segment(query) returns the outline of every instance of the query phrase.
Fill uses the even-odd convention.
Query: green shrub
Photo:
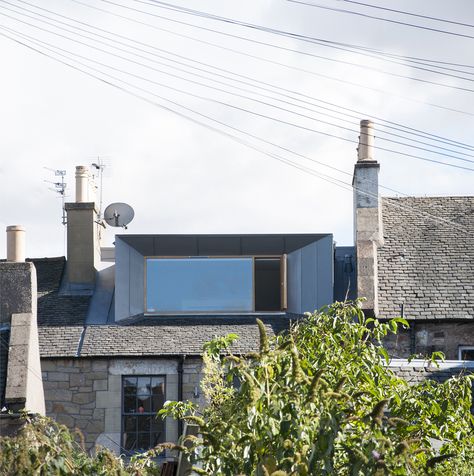
[[[159,473],[149,454],[132,459],[127,466],[122,459],[105,448],[98,448],[94,456],[88,455],[82,446],[82,436],[80,432],[72,433],[64,426],[49,418],[38,416],[29,416],[25,414],[23,418],[27,421],[16,437],[0,437],[0,475],[5,476],[29,476],[33,475],[50,476],[74,475],[87,476],[151,476]]]
[[[399,325],[408,326],[402,318],[385,324],[364,317],[357,304],[336,303],[323,311],[315,313],[294,325],[289,333],[268,340],[263,323],[259,322],[260,351],[243,356],[233,356],[229,350],[236,335],[217,338],[205,346],[203,358],[205,366],[202,388],[210,404],[200,413],[192,402],[167,402],[160,416],[173,416],[199,426],[199,437],[189,437],[178,446],[166,444],[134,457],[127,463],[106,449],[97,448],[95,456],[88,455],[82,447],[80,433],[73,434],[65,427],[46,417],[29,417],[18,436],[0,438],[0,472],[2,476],[57,475],[152,476],[160,473],[153,458],[166,447],[186,453],[199,474],[272,476],[299,475],[452,475],[465,476],[473,474],[474,446],[473,419],[471,415],[471,378],[467,376],[452,378],[442,384],[428,380],[412,387],[386,367],[388,357],[380,342],[388,333],[396,333]],[[441,446],[438,452],[431,445],[436,439]]]
[[[399,325],[409,325],[401,318],[385,324],[366,318],[356,304],[336,303],[323,311],[315,313],[293,326],[289,333],[269,340],[262,323],[258,322],[260,333],[260,352],[241,357],[229,354],[228,349],[235,336],[217,339],[207,346],[204,353],[205,373],[202,388],[210,404],[200,415],[197,408],[188,402],[168,402],[160,413],[163,417],[171,415],[199,425],[200,438],[190,438],[185,451],[200,474],[251,475],[357,475],[454,474],[471,474],[474,437],[472,427],[470,377],[455,377],[442,384],[429,381],[413,386],[397,376],[385,365],[388,357],[380,342],[389,333],[396,333]],[[441,449],[437,453],[432,446],[432,439],[441,440]]]

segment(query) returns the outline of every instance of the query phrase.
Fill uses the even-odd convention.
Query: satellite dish
[[[115,227],[122,227],[126,229],[128,224],[133,220],[134,216],[134,211],[132,207],[125,203],[113,203],[108,205],[104,212],[104,219],[108,225]]]

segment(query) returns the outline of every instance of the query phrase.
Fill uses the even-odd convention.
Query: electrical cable
[[[439,33],[451,35],[453,36],[466,38],[470,39],[474,39],[474,36],[440,29],[395,20],[371,15],[363,13],[339,8],[331,7],[313,3],[300,0],[286,0],[291,3],[300,4],[322,9],[336,12],[341,13],[346,13],[359,16],[366,18],[378,20],[395,24],[399,25],[406,26],[429,31]]]
[[[69,0],[85,7],[108,14],[115,17],[119,18],[154,29],[158,31],[163,31],[167,33],[213,47],[275,65],[301,72],[332,81],[334,81],[386,95],[391,96],[414,103],[432,107],[442,110],[474,117],[474,113],[459,109],[419,100],[394,93],[390,91],[382,90],[365,85],[349,81],[336,77],[326,75],[302,68],[289,65],[260,56],[241,51],[188,35],[167,29],[139,20],[126,16],[76,0]]]
[[[410,16],[437,21],[467,27],[474,28],[473,24],[464,23],[426,15],[418,14],[410,12],[384,7],[377,5],[369,4],[353,0],[340,0],[347,3],[355,4],[371,8],[383,10]]]
[[[393,55],[382,51],[367,47],[332,41],[329,40],[277,29],[220,16],[156,0],[134,0],[135,2],[150,6],[154,6],[168,10],[218,21],[272,34],[294,39],[325,47],[329,47],[362,55],[397,64],[406,66],[406,62],[410,63],[419,64],[472,75],[474,73],[442,66],[435,66],[433,61],[425,59],[404,57],[400,55]],[[442,74],[442,72],[418,67],[411,65],[411,67],[422,70]],[[405,63],[393,61],[386,58],[394,58],[403,59]],[[470,79],[451,75],[446,75],[464,79]],[[435,63],[442,64],[446,62],[439,62],[435,61]],[[107,2],[116,5],[121,5],[111,2]],[[465,67],[474,67],[474,66],[465,65]],[[250,39],[247,41],[254,41]]]
[[[349,51],[355,53],[360,54],[360,51],[369,52],[378,56],[369,56],[379,59],[379,56],[400,59],[406,62],[413,62],[416,64],[428,65],[434,67],[445,69],[449,71],[461,72],[465,74],[474,75],[474,72],[470,72],[446,67],[447,66],[437,66],[437,64],[448,65],[467,68],[474,68],[474,65],[469,65],[416,57],[409,56],[386,52],[365,46],[356,45],[340,42],[331,41],[326,39],[320,39],[304,36],[306,35],[294,34],[297,40],[300,37],[304,37],[321,46],[334,47],[345,47],[344,51]],[[84,22],[79,21],[44,8],[40,7],[25,0],[16,0],[17,2],[28,5],[37,9],[48,12],[60,17],[88,26],[104,31],[108,31],[93,26]],[[279,30],[269,29],[273,32],[280,33],[284,33]],[[406,65],[406,63],[394,63],[399,64]],[[267,31],[266,29],[262,29],[262,31]],[[11,3],[5,2],[11,5]]]
[[[111,68],[125,74],[129,74],[135,77],[179,92],[185,94],[204,100],[210,101],[254,115],[298,128],[303,130],[336,138],[342,140],[356,143],[358,142],[333,134],[325,133],[315,129],[296,124],[263,114],[240,107],[221,101],[187,92],[170,86],[163,83],[158,83],[138,75],[131,73],[109,66]],[[470,171],[474,171],[474,169],[415,155],[403,152],[376,146],[377,149],[398,154],[404,156],[461,169]],[[467,159],[449,155],[443,153],[409,145],[410,147],[420,149],[452,158],[463,161],[474,162]],[[291,113],[293,111],[258,100],[254,99],[253,100],[265,105],[277,108]],[[329,125],[338,127],[351,132],[355,132],[353,130],[327,121],[318,121],[320,122]],[[190,80],[184,80],[206,87],[210,87],[205,84]],[[384,140],[404,145],[408,144],[384,138]],[[120,58],[136,63],[136,61],[119,56]],[[180,79],[185,79],[170,73],[165,73]],[[107,52],[94,46],[93,48],[103,52]],[[108,66],[103,63],[100,63],[101,66]],[[307,118],[312,119],[310,116],[304,116]],[[212,89],[219,89],[213,86]],[[29,24],[31,27],[36,25]],[[22,19],[18,21],[23,23]],[[43,30],[41,27],[36,27]],[[113,53],[108,53],[116,56]],[[57,35],[64,37],[64,35]],[[221,89],[218,90],[225,92]],[[71,38],[66,38],[71,40]]]
[[[415,77],[386,71],[376,68],[347,61],[322,56],[313,54],[306,51],[292,49],[278,45],[249,38],[209,28],[160,15],[155,14],[134,8],[119,4],[109,0],[100,0],[103,2],[154,17],[171,22],[193,27],[202,30],[219,34],[224,36],[238,39],[249,42],[290,52],[325,60],[332,61],[374,71],[395,77],[438,86],[441,87],[468,92],[474,92],[474,90],[466,87],[452,85]],[[455,76],[468,81],[474,81],[472,78],[466,78]],[[134,0],[143,3],[139,0]]]
[[[104,83],[162,109],[177,115],[192,122],[233,140],[245,146],[272,158],[309,174],[320,178],[342,188],[352,192],[353,189],[351,185],[333,177],[322,174],[312,169],[300,165],[278,155],[261,149],[237,136],[194,118],[184,113],[178,111],[125,88],[110,81],[50,55],[4,33],[0,33],[3,36],[21,45],[53,60],[98,80]],[[157,98],[163,100],[198,116],[235,131],[263,141],[254,135],[199,112],[156,94],[105,73],[101,73],[131,87]],[[397,204],[396,207],[411,211],[421,216],[425,216],[433,221],[444,225],[448,224],[465,233],[470,233],[466,228],[459,227],[457,223],[420,211],[413,207]],[[377,199],[379,195],[359,190],[363,195],[370,196]]]
[[[272,87],[281,90],[295,94],[301,94],[295,91],[289,91],[283,88],[256,80],[252,78],[233,72],[204,63],[193,60],[190,58],[184,57],[180,55],[177,55],[178,57],[183,58],[189,61],[204,65],[218,70],[227,72],[234,75],[248,79],[252,81]],[[35,7],[43,11],[46,11],[55,15],[75,22],[106,33],[126,39],[128,41],[137,41],[122,35],[118,35],[112,32],[86,24],[86,23],[78,21],[72,18],[62,15],[56,13],[46,9],[39,7]],[[124,45],[130,48],[136,49],[138,50],[169,61],[175,62],[178,64],[201,71],[203,71],[209,74],[216,75],[216,73],[204,70],[204,69],[195,67],[163,56],[152,53],[146,50],[132,46],[122,42],[117,43]],[[60,23],[73,28],[81,30],[111,41],[117,42],[117,41],[109,38],[102,35],[98,35],[85,29],[73,26],[61,21],[53,19],[45,15],[42,15],[27,9],[22,9],[30,12],[40,16]],[[313,112],[343,121],[353,123],[345,119],[338,118],[332,115],[322,113],[311,108],[307,108],[303,106],[288,102],[275,97],[262,95],[262,96],[276,100],[299,107],[305,109],[310,110]],[[275,91],[260,86],[256,86],[246,81],[237,80],[234,78],[219,74],[217,74],[218,76],[251,86],[252,87],[259,88],[264,90],[269,91],[275,94]],[[430,144],[393,133],[387,133],[389,134],[419,143],[433,147],[435,145]],[[254,94],[256,93],[243,88],[239,88],[234,85],[229,85],[228,83],[224,83],[220,81],[217,81],[213,78],[205,77],[206,79],[239,89]],[[173,54],[168,51],[153,46],[142,42],[136,42],[139,44],[146,46],[155,50],[164,52],[167,54]],[[437,146],[440,149],[457,153],[461,153],[461,152]],[[286,94],[283,96],[302,102],[301,99],[296,98],[292,96]],[[179,68],[174,68],[189,74],[191,74],[187,71],[183,70]],[[35,6],[27,2],[21,1],[24,3]],[[321,108],[323,107],[319,105],[314,106]],[[359,112],[359,116],[357,118],[361,115],[366,115]],[[164,64],[159,62],[157,63],[162,65]],[[309,104],[307,101],[304,102]],[[354,116],[348,116],[351,117],[356,117]],[[6,2],[12,5],[14,5],[10,3]],[[341,112],[336,112],[339,114]],[[125,51],[120,49],[118,50]],[[106,43],[100,42],[104,44]],[[143,56],[140,57],[144,58]],[[197,75],[203,77],[203,76]]]
[[[474,74],[471,72],[463,71],[436,65],[448,65],[467,68],[474,68],[474,65],[468,65],[443,61],[408,56],[384,52],[373,48],[345,43],[332,41],[320,38],[311,37],[306,35],[298,34],[261,26],[214,15],[174,5],[166,4],[158,2],[164,5],[171,5],[168,7],[162,7],[173,11],[177,11],[215,20],[231,23],[249,28],[287,37],[323,46],[330,47],[361,54],[369,52],[378,56],[367,55],[370,57],[374,57],[378,59],[395,58],[414,63],[453,71],[462,72],[466,74]],[[133,0],[139,3],[152,6],[156,6],[156,0],[148,0],[155,3],[144,2],[143,0]],[[127,7],[106,0],[101,1],[126,8]],[[134,9],[132,10],[146,14],[150,14],[142,10]],[[247,38],[238,37],[247,41]],[[399,65],[405,63],[395,63]],[[86,3],[82,5],[88,6]],[[196,25],[189,25],[196,27]],[[167,16],[166,19],[170,20]]]
[[[246,134],[258,140],[295,155],[306,160],[313,162],[341,173],[352,177],[352,173],[347,172],[343,170],[319,161],[276,144],[265,140],[259,137],[246,132]],[[7,27],[0,27],[0,29],[6,30],[24,38],[28,39],[34,43],[44,47],[45,49],[54,53],[60,54],[50,48],[43,46],[49,44],[40,40],[34,39],[28,35],[16,32],[16,31]],[[114,70],[122,71],[114,67],[109,66],[95,60],[74,53],[68,52],[62,48],[53,46],[54,49],[67,52],[70,55],[78,56],[87,60]],[[379,187],[391,191],[400,195],[407,195],[402,192],[382,185]],[[181,92],[198,98],[207,99],[197,95],[179,90]],[[151,80],[146,80],[155,84],[157,83]],[[88,66],[81,63],[81,64],[87,67]],[[170,89],[176,90],[176,88],[172,88]],[[129,73],[133,76],[137,76],[135,75]],[[64,56],[70,59],[70,57]],[[161,85],[163,84],[159,83],[157,84]]]

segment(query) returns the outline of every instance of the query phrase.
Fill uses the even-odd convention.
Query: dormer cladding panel
[[[250,260],[252,273],[248,276],[253,286],[253,301],[249,308],[233,310],[237,312],[276,312],[286,310],[289,281],[297,282],[302,271],[304,276],[303,284],[307,289],[296,285],[303,300],[301,304],[294,308],[293,312],[312,311],[332,301],[333,277],[333,242],[332,235],[314,234],[306,235],[162,235],[146,236],[124,235],[116,237],[115,320],[119,321],[126,318],[151,312],[146,306],[147,287],[147,260],[190,259],[201,257],[208,259],[225,259],[235,257],[246,257]],[[286,255],[304,247],[300,261],[298,276],[287,277],[286,268]],[[189,305],[185,313],[189,314],[193,306]],[[269,263],[262,261],[265,257],[273,261]],[[233,306],[225,306],[224,313]],[[281,303],[277,310],[276,301]],[[208,312],[216,315],[216,310]],[[157,315],[161,314],[159,305]],[[210,305],[209,309],[218,309]],[[179,315],[178,308],[175,313]]]
[[[144,256],[179,256],[254,255],[260,254],[265,255],[278,255],[287,253],[303,247],[328,235],[329,234],[256,234],[236,235],[232,234],[192,235],[117,235],[121,240]]]

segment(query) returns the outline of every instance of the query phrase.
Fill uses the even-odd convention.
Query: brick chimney
[[[356,251],[357,267],[357,297],[366,297],[366,301],[362,304],[362,308],[366,314],[376,316],[378,312],[378,286],[377,253],[378,247],[383,244],[383,236],[381,216],[381,204],[378,191],[378,177],[380,165],[374,158],[374,132],[373,123],[368,120],[362,120],[360,124],[360,132],[358,149],[358,159],[354,169],[353,183],[354,197],[354,239]]]
[[[75,175],[76,181],[75,202],[65,204],[67,215],[67,275],[68,287],[70,291],[92,291],[95,282],[96,270],[96,265],[100,260],[100,226],[97,222],[97,206],[95,202],[95,193],[89,170],[87,166],[77,166]]]

